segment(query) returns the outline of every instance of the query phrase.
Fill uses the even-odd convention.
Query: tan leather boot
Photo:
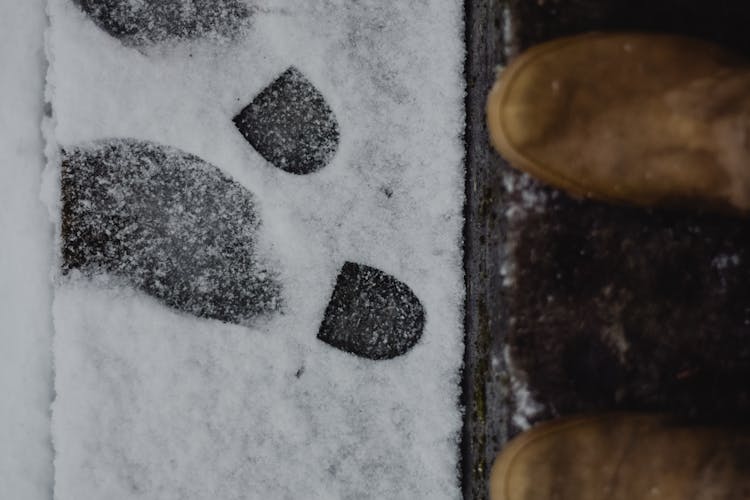
[[[495,500],[750,500],[750,434],[745,430],[729,428],[687,426],[663,416],[609,414],[600,416],[565,419],[540,425],[512,440],[497,458],[491,473],[490,498]]]
[[[623,33],[596,33],[566,38],[533,47],[515,60],[501,73],[487,100],[487,118],[493,146],[515,167],[576,196],[642,206],[683,206],[750,214],[750,65],[739,56],[711,43],[678,36]]]

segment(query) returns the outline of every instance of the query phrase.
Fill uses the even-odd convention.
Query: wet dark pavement
[[[513,170],[488,146],[483,102],[495,75],[495,67],[531,45],[560,36],[598,30],[631,30],[679,33],[718,41],[750,56],[750,5],[739,1],[718,2],[676,1],[511,0],[467,2],[467,220],[466,235],[467,305],[467,345],[463,400],[467,408],[463,445],[463,481],[465,498],[487,498],[486,481],[493,458],[506,440],[521,431],[521,425],[575,413],[614,410],[640,410],[666,412],[708,421],[747,421],[750,410],[750,222],[714,215],[624,208],[574,200]],[[530,411],[527,395],[538,404]]]

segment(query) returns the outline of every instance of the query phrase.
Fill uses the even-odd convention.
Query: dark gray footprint
[[[420,339],[424,329],[425,315],[422,304],[407,285],[375,268],[347,261],[341,269],[330,301],[327,307],[318,335],[319,339],[337,348],[362,357],[376,360],[393,358],[408,352]]]
[[[197,157],[174,148],[149,142],[125,139],[113,139],[64,149],[62,153],[62,266],[64,274],[76,268],[87,276],[105,273],[113,275],[178,310],[202,317],[240,324],[250,324],[255,317],[280,309],[280,286],[274,275],[259,262],[256,250],[256,235],[260,222],[251,192],[224,175],[215,167]]]
[[[291,67],[258,94],[233,120],[237,128],[253,147],[268,161],[282,170],[295,174],[309,174],[326,166],[334,156],[338,147],[339,137],[339,128],[337,120],[322,94],[295,67]]]
[[[73,0],[101,29],[129,46],[143,46],[166,41],[179,41],[210,37],[226,39],[235,39],[249,23],[253,13],[244,0],[140,0],[136,1],[122,0]]]

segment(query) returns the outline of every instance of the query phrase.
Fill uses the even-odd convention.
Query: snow
[[[516,366],[510,353],[510,349],[507,345],[503,351],[503,357],[507,367],[510,378],[511,391],[514,396],[514,407],[512,411],[511,419],[514,425],[522,430],[527,430],[533,427],[531,423],[534,419],[544,408],[542,404],[535,400],[530,389],[524,373]]]
[[[383,499],[458,498],[458,440],[460,432],[459,373],[463,351],[463,287],[461,241],[463,193],[463,87],[462,2],[454,0],[397,1],[274,0],[251,2],[252,20],[238,36],[143,37],[123,43],[103,30],[71,0],[49,0],[49,68],[46,92],[55,116],[46,125],[49,162],[44,195],[60,229],[60,157],[55,151],[101,141],[127,139],[165,145],[202,159],[252,194],[260,220],[256,249],[268,257],[280,283],[283,309],[250,326],[199,317],[169,306],[142,289],[106,277],[74,272],[56,275],[53,312],[55,383],[52,430],[55,452],[55,497],[60,500],[88,498],[260,498]],[[316,338],[339,272],[346,261],[372,267],[404,283],[424,307],[424,329],[416,345],[394,359],[372,360],[342,351]],[[232,119],[290,67],[296,68],[325,99],[338,124],[338,147],[325,166],[303,176],[285,171],[265,159],[241,134]]]
[[[0,81],[0,232],[2,239],[0,246],[0,402],[0,499],[34,500],[50,498],[52,489],[52,455],[49,410],[52,397],[51,310],[52,224],[39,198],[40,177],[44,164],[42,135],[39,128],[43,112],[43,87],[45,63],[43,51],[43,31],[46,23],[42,0],[3,0],[0,4],[0,58],[4,73]]]

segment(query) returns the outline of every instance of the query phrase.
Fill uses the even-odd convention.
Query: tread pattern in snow
[[[249,23],[252,17],[252,10],[243,0],[192,0],[188,2],[181,0],[148,0],[132,1],[110,0],[72,0],[103,30],[129,46],[144,46],[166,41],[176,41],[202,38],[235,39]]]
[[[388,359],[402,355],[409,351],[421,338],[425,322],[425,314],[422,304],[407,285],[375,268],[355,263],[347,262],[341,270],[317,337],[334,347],[359,356],[375,360]]]
[[[153,143],[126,139],[114,139],[66,149],[62,153],[62,265],[64,274],[76,269],[88,276],[103,274],[113,275],[159,299],[171,307],[197,316],[248,325],[257,316],[280,309],[280,286],[273,274],[262,265],[256,251],[256,235],[260,222],[252,194],[211,165],[197,157],[173,148]]]
[[[277,167],[287,172],[300,175],[315,172],[326,166],[334,156],[338,147],[339,137],[339,124],[324,97],[298,69],[291,67],[258,94],[234,119],[235,125],[252,146],[268,161]]]

